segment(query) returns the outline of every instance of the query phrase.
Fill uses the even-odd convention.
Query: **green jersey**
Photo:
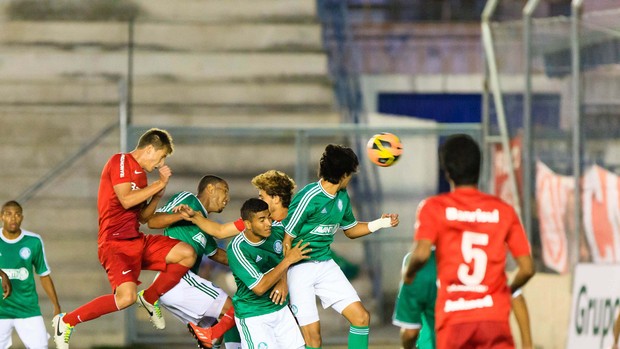
[[[341,226],[344,231],[353,227],[358,223],[353,214],[349,196],[345,188],[332,195],[324,190],[319,181],[307,185],[294,196],[289,206],[288,216],[282,221],[286,232],[292,237],[294,246],[300,238],[305,243],[310,243],[311,252],[307,261],[324,261],[332,258],[330,247],[334,239],[334,235]]]
[[[227,250],[229,266],[233,274],[238,289],[233,297],[233,304],[235,311],[235,316],[242,319],[276,312],[288,304],[288,299],[282,304],[274,304],[270,298],[270,290],[259,296],[251,290],[260,282],[264,275],[278,265],[282,259],[282,244],[283,228],[280,222],[274,222],[272,226],[272,234],[268,238],[257,243],[253,243],[246,238],[244,233],[237,235],[229,244]]]
[[[12,285],[12,294],[6,299],[0,299],[0,319],[14,319],[27,318],[41,315],[34,277],[34,272],[40,276],[45,276],[50,274],[50,269],[46,260],[43,242],[39,235],[22,229],[21,235],[16,239],[10,240],[5,238],[0,229],[0,267],[7,275],[11,281]]]
[[[191,245],[199,256],[205,255],[210,256],[215,254],[218,246],[214,238],[203,231],[196,225],[189,221],[181,220],[168,227],[164,231],[164,235],[183,241]],[[195,211],[202,213],[204,217],[207,217],[208,213],[200,201],[194,194],[187,192],[181,192],[174,195],[164,206],[156,211],[159,212],[172,213],[173,208],[181,204],[187,205]],[[197,274],[201,263],[201,258],[197,258],[197,261],[191,269],[191,271]]]

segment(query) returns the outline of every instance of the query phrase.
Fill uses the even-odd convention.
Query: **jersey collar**
[[[320,179],[317,183],[321,190],[328,198],[333,199],[334,199],[336,195],[333,195],[327,192],[323,187],[321,183],[321,181]]]
[[[0,228],[0,238],[5,242],[10,244],[14,244],[20,241],[24,236],[24,231],[22,228],[20,235],[15,239],[8,239],[4,236],[3,232],[3,228]]]

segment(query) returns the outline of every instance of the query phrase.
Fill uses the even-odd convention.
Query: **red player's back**
[[[505,273],[507,247],[515,257],[530,254],[530,248],[523,228],[513,208],[496,197],[482,192],[474,188],[459,188],[450,193],[434,196],[422,203],[418,211],[415,240],[426,239],[432,241],[436,248],[436,255],[439,285],[436,306],[436,322],[438,327],[448,324],[483,321],[507,321],[510,310],[510,293]]]

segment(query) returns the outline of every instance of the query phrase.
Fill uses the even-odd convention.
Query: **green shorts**
[[[434,309],[437,292],[436,280],[437,276],[436,269],[435,252],[433,251],[429,259],[422,269],[419,270],[414,281],[408,285],[401,283],[397,297],[392,321],[394,325],[398,326],[404,329],[420,329],[417,345],[418,348],[428,349],[435,348],[435,333],[434,329],[435,323],[434,317],[435,313]],[[407,266],[411,254],[407,254],[403,261],[403,267]]]

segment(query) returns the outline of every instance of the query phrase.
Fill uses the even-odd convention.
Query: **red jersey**
[[[139,216],[143,205],[139,204],[127,209],[122,206],[114,190],[114,186],[121,183],[131,183],[132,190],[140,189],[147,186],[147,176],[145,172],[139,164],[130,153],[121,153],[115,155],[110,158],[104,167],[101,176],[98,197],[99,228],[98,241],[100,245],[107,240],[112,239],[116,240],[129,239],[139,236]]]
[[[445,325],[468,322],[489,321],[508,321],[510,310],[511,295],[505,272],[507,247],[514,257],[530,255],[530,248],[524,230],[514,209],[497,197],[472,188],[460,188],[450,193],[434,196],[421,203],[418,209],[415,236],[416,240],[430,240],[436,247],[436,255],[438,279],[438,293],[436,303],[436,325],[438,329]]]

